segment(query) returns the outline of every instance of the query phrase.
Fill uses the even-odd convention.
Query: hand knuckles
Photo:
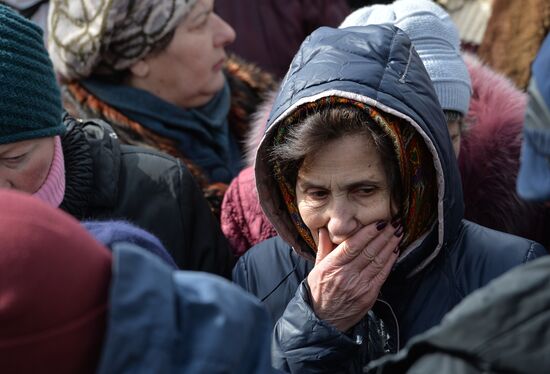
[[[385,265],[383,261],[377,257],[376,257],[372,260],[372,264],[374,268],[374,269],[378,270],[382,270],[384,266]]]
[[[354,243],[344,242],[341,244],[343,245],[342,252],[345,257],[351,259],[355,257],[358,250],[357,246]]]

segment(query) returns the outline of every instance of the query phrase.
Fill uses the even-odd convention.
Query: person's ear
[[[144,78],[148,75],[150,71],[150,67],[148,63],[144,60],[142,59],[137,62],[130,67],[130,70],[133,75],[140,78]]]

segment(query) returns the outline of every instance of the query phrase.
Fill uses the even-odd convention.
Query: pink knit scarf
[[[62,146],[60,136],[55,136],[55,143],[54,156],[47,177],[42,185],[33,195],[52,206],[57,207],[60,205],[63,200],[65,192],[65,167]]]

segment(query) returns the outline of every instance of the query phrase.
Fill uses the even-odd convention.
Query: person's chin
[[[212,81],[212,85],[214,88],[216,92],[220,90],[224,87],[226,79],[225,75],[223,71],[218,71],[215,75]]]
[[[226,81],[225,75],[221,72],[218,74],[216,74],[210,82],[205,88],[202,93],[208,94],[212,94],[210,95],[214,96],[223,89]]]

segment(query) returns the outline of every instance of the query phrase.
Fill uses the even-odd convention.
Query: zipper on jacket
[[[393,318],[394,318],[396,329],[396,343],[397,341],[396,349],[396,353],[400,351],[400,330],[399,323],[395,314],[390,304],[384,300],[380,299],[376,300],[387,306],[390,311]]]

